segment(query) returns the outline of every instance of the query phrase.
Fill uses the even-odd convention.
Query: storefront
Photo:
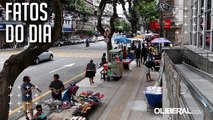
[[[62,38],[71,39],[72,33],[73,32],[75,31],[73,28],[63,27],[62,31],[63,35],[62,33]]]
[[[213,7],[213,0],[191,0],[190,11],[191,9],[190,24],[190,44],[201,48],[204,49],[211,51],[213,51],[213,45],[212,41],[213,37],[213,11],[211,10]]]

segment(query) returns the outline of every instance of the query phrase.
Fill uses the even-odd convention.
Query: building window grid
[[[211,50],[208,48],[210,48],[208,44],[207,46],[207,39],[208,39],[212,36],[211,33],[211,23],[212,25],[211,21],[212,17],[211,16],[211,8],[209,8],[213,6],[209,5],[209,2],[211,3],[211,0],[209,1],[209,0],[204,2],[205,6],[204,4],[205,7],[204,11],[205,19],[204,17],[205,23],[203,24],[205,24],[203,36],[204,36],[203,39],[204,39],[202,47],[204,49]]]
[[[200,4],[199,5],[201,6],[198,6],[198,2],[199,0],[191,0],[191,4],[192,3],[190,7],[191,7],[191,20],[190,18],[191,26],[191,30],[190,34],[191,38],[191,43],[192,45],[196,45],[198,43],[199,37],[200,32],[202,33],[203,39],[202,43],[202,48],[207,49],[209,49],[211,52],[212,50],[213,49],[211,43],[210,46],[210,50],[209,47],[206,47],[206,36],[207,34],[210,35],[211,41],[213,38],[212,39],[213,31],[213,26],[211,22],[213,18],[213,13],[212,8],[213,10],[212,2],[213,0],[209,0],[205,1],[206,0],[200,0]],[[198,27],[202,25],[196,24],[198,25],[193,25],[194,22],[195,24],[200,22],[200,18],[201,16],[204,23],[203,29],[200,27]],[[203,12],[202,10],[200,11],[201,7],[202,9],[202,2],[204,2],[205,3]],[[210,4],[212,5],[207,5]],[[197,9],[194,9],[195,8]],[[207,25],[208,24],[210,25]]]
[[[211,0],[211,4],[210,2],[211,6],[211,10],[212,9],[210,16],[211,16],[211,22],[210,35],[210,40],[209,45],[210,43],[209,47],[210,45],[210,51],[213,52],[213,0]]]

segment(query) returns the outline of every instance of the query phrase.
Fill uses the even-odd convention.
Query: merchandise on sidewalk
[[[64,119],[67,120],[86,120],[86,118],[81,116],[75,116],[73,117]]]
[[[104,96],[104,94],[96,93],[95,93],[92,91],[88,91],[86,92],[82,92],[76,99],[80,104],[81,102],[81,105],[77,107],[75,111],[74,111],[72,115],[75,116],[85,116],[89,109],[90,110],[92,107],[100,105],[102,103],[101,100]]]

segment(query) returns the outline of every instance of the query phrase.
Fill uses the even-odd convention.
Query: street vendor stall
[[[121,49],[113,49],[109,51],[110,62],[112,63],[116,61],[117,62],[121,62],[123,65],[124,69],[129,69],[129,65],[132,61],[134,59],[130,59],[129,56],[130,55],[127,55],[127,59],[123,59],[123,50]]]
[[[110,50],[109,53],[110,58],[109,60],[110,62],[103,65],[103,70],[101,72],[102,77],[104,80],[108,80],[108,81],[112,79],[114,80],[118,80],[122,77],[123,71],[123,65],[122,61],[119,60],[122,58],[122,50],[120,49],[112,49],[114,50]]]

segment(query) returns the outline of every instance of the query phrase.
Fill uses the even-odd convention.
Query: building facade
[[[183,5],[184,0],[160,0],[157,2],[162,2],[162,5],[160,6],[167,7],[167,10],[164,10],[163,13],[163,19],[170,20],[171,20],[171,28],[167,29],[164,29],[164,34],[163,36],[168,39],[172,41],[175,45],[181,45],[182,43],[183,37],[182,39],[182,35],[183,29],[182,31],[183,21],[183,9],[184,3]]]
[[[190,3],[190,40],[190,44],[198,47],[212,52],[213,50],[213,45],[212,41],[213,35],[213,0],[191,0]]]

